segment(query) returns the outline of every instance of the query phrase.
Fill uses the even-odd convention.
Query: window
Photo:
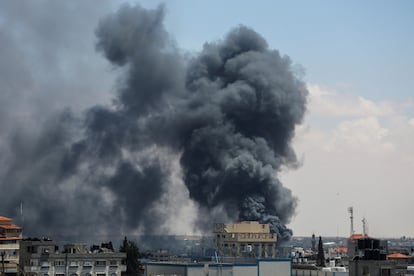
[[[93,266],[93,263],[90,261],[84,261],[83,264],[83,266],[89,267]]]
[[[98,260],[100,261],[95,261],[95,266],[105,266],[106,265],[106,261]]]
[[[56,273],[55,276],[65,276],[65,274],[63,273]]]
[[[27,252],[30,253],[37,253],[37,249],[36,251],[37,248],[33,246],[27,246]]]
[[[55,266],[65,266],[65,261],[63,260],[56,260],[54,263]]]
[[[391,269],[389,268],[382,268],[381,270],[381,274],[379,275],[384,276],[390,276],[391,274]]]
[[[73,267],[77,267],[79,265],[78,261],[71,261],[69,264],[69,266]]]
[[[98,273],[95,275],[100,276],[106,276],[106,274],[104,273]]]
[[[112,266],[116,266],[117,265],[117,261],[115,260],[110,260],[110,265]]]

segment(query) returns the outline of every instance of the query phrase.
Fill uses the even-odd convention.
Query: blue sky
[[[414,48],[414,19],[412,15],[414,5],[412,1],[265,1],[253,4],[249,1],[176,1],[166,1],[166,26],[173,34],[181,47],[187,50],[199,50],[204,42],[219,39],[231,28],[240,24],[251,27],[264,36],[271,47],[291,57],[294,62],[302,65],[305,70],[305,81],[313,83],[320,83],[344,92],[350,87],[357,93],[375,100],[388,99],[404,100],[412,97],[414,90],[414,56],[411,52]],[[161,2],[143,1],[143,5],[149,7],[154,6]]]

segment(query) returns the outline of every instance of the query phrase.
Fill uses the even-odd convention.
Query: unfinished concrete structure
[[[78,243],[65,245],[64,250],[60,252],[57,245],[52,241],[48,239],[38,239],[28,239],[21,241],[20,260],[21,269],[25,275],[32,276],[121,276],[121,271],[126,271],[126,266],[124,262],[126,257],[126,253],[118,253],[106,248],[99,248],[93,251],[86,249],[85,245]]]
[[[232,224],[216,223],[214,226],[214,236],[218,257],[243,257],[266,258],[276,258],[276,249],[277,235],[270,232],[270,228],[268,224],[261,224],[256,221],[244,221]]]

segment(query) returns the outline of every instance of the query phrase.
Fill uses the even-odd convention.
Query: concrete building
[[[263,260],[256,260],[251,263],[173,263],[151,262],[145,264],[145,276],[206,276],[204,275],[213,276],[292,276],[292,264],[290,259],[265,259]]]
[[[242,221],[242,222],[231,224],[218,223],[214,225],[214,237],[217,250],[219,257],[243,257],[266,258],[276,258],[276,249],[277,235],[270,232],[270,228],[268,224],[261,224],[256,221]]]
[[[354,252],[354,256],[349,262],[349,275],[352,276],[368,275],[393,276],[407,275],[410,273],[409,268],[409,257],[399,254],[395,254],[387,255],[387,250],[386,241],[377,239],[370,238],[365,236],[356,240],[353,247],[349,251]]]
[[[14,225],[12,219],[6,217],[0,216],[0,254],[1,258],[0,269],[1,275],[15,275],[18,273],[19,255],[19,242],[22,238],[22,228],[18,226]]]
[[[92,252],[86,249],[84,244],[66,244],[63,251],[59,252],[58,247],[54,242],[48,239],[27,239],[21,241],[20,260],[20,266],[25,275],[32,276],[117,276],[121,276],[121,272],[126,271],[126,267],[125,263],[126,253],[116,253],[107,248],[101,248],[97,249]]]

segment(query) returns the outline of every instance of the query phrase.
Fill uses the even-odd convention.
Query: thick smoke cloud
[[[79,114],[68,109],[48,116],[43,126],[33,129],[9,128],[1,149],[3,154],[0,173],[2,190],[11,192],[0,194],[0,206],[9,216],[17,216],[19,201],[31,208],[25,215],[26,232],[85,236],[89,233],[120,235],[127,233],[156,233],[175,211],[163,208],[163,198],[175,195],[170,191],[177,173],[173,164],[178,162],[183,185],[187,189],[189,200],[195,201],[199,214],[194,228],[209,233],[212,221],[227,220],[257,220],[271,224],[271,230],[287,240],[293,232],[285,227],[295,212],[296,198],[276,177],[282,166],[296,165],[295,155],[290,145],[295,126],[301,122],[305,112],[307,90],[303,82],[295,76],[290,59],[269,48],[265,40],[253,30],[240,26],[230,31],[224,40],[206,44],[200,54],[188,60],[180,52],[164,27],[164,7],[148,10],[138,6],[123,5],[118,11],[103,18],[96,29],[96,50],[110,62],[118,76],[115,96],[112,104],[98,104]]]

